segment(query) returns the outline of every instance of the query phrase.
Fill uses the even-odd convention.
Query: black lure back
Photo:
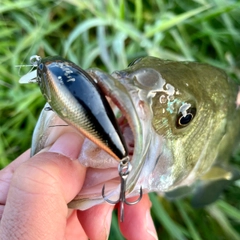
[[[38,61],[37,72],[38,83],[43,94],[53,110],[65,121],[79,130],[83,134],[119,161],[125,158],[128,154],[127,148],[123,137],[113,112],[102,90],[92,78],[89,74],[72,62],[59,57],[48,57]]]

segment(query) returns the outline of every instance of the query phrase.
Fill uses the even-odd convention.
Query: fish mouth
[[[128,150],[128,154],[131,159],[134,152],[134,138],[133,133],[126,118],[123,116],[119,117],[121,118],[117,118],[117,121],[120,128],[122,134],[125,140],[126,145]]]

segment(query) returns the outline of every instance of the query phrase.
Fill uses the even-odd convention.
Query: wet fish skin
[[[82,69],[73,63],[60,57],[49,57],[41,60],[38,65],[37,69],[38,83],[43,95],[51,107],[63,120],[76,128],[87,137],[93,141],[117,160],[121,160],[128,155],[127,148],[124,140],[120,131],[113,112],[101,90],[90,76]]]

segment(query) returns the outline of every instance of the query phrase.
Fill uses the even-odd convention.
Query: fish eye
[[[138,58],[136,58],[136,59],[129,63],[128,67],[132,66],[141,61],[142,59],[142,57]]]
[[[187,112],[186,116],[183,116],[182,113],[178,116],[176,124],[177,128],[182,128],[188,126],[191,121],[192,121],[196,114],[196,108],[191,108],[187,110]]]

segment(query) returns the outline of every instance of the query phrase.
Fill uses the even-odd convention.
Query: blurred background
[[[132,0],[64,0],[60,1],[26,0],[17,1],[7,0],[0,0],[0,169],[5,166],[21,153],[30,147],[31,136],[39,114],[45,102],[36,84],[20,85],[18,81],[20,77],[29,71],[32,67],[22,66],[29,64],[29,57],[36,54],[42,57],[58,55],[74,62],[83,68],[97,67],[108,72],[125,68],[133,60],[138,57],[149,55],[165,59],[178,60],[188,60],[208,63],[223,69],[238,83],[240,78],[240,1],[236,0],[158,0],[154,1]],[[149,195],[153,203],[152,214],[158,234],[160,239],[240,239],[240,182],[237,182],[224,191],[219,200],[203,209],[193,209],[190,204],[190,196],[184,199],[171,202],[154,194]],[[114,212],[111,230],[110,239],[124,239],[118,229],[117,219]],[[240,154],[236,154],[231,160],[233,164],[240,165]]]

